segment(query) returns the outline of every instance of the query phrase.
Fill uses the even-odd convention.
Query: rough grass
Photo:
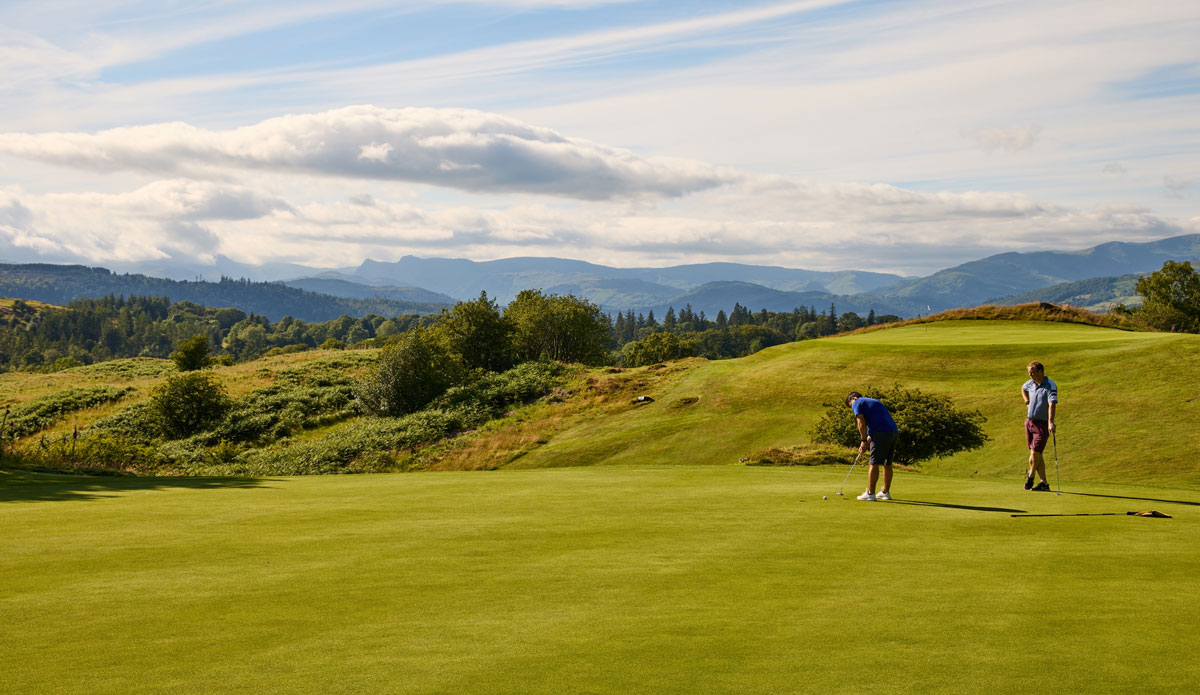
[[[120,694],[175,693],[781,693],[1085,693],[1190,692],[1200,676],[1195,577],[1200,575],[1200,493],[1129,486],[1075,485],[1063,497],[1023,491],[1014,484],[897,473],[892,503],[864,503],[833,497],[846,468],[612,468],[280,479],[112,479],[0,474],[0,584],[3,588],[0,663],[4,692]],[[1166,511],[1173,520],[1116,516],[1013,519],[1011,513],[1121,512],[1148,509]]]

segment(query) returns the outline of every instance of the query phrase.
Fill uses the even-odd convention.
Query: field
[[[16,693],[563,693],[845,692],[1070,693],[1184,692],[1200,678],[1194,577],[1200,576],[1198,493],[1098,484],[1071,487],[1068,494],[1027,493],[1015,485],[899,473],[894,502],[865,503],[835,497],[845,468],[615,468],[348,476],[253,480],[127,479],[1,474],[3,614],[0,691]],[[1010,513],[1115,512],[1164,510],[1172,520],[1122,516],[1011,518]]]
[[[563,398],[538,401],[425,453],[436,466],[502,468],[498,471],[255,478],[97,477],[0,470],[0,692],[25,693],[622,693],[789,692],[1104,693],[1191,691],[1200,676],[1195,577],[1200,575],[1200,461],[1200,338],[1073,325],[1006,321],[959,321],[913,326],[780,346],[737,361],[685,360],[662,368],[582,374]],[[802,444],[824,406],[854,387],[897,384],[945,395],[988,416],[986,447],[896,474],[894,502],[855,502],[865,477],[860,469],[837,497],[847,466],[763,468],[738,463],[757,448]],[[1043,360],[1062,393],[1058,440],[1064,495],[1024,492],[1020,388],[1026,362]],[[148,362],[118,382],[84,369],[70,385],[134,385],[144,394],[161,376]],[[44,375],[6,375],[1,385],[14,400],[55,390]],[[285,365],[229,367],[243,390]],[[1151,508],[1172,515],[1171,520],[1125,516]],[[1013,518],[1019,513],[1117,515]],[[655,400],[635,407],[628,397],[642,392]]]

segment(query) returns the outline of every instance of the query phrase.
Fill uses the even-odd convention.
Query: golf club
[[[1055,463],[1056,475],[1056,488],[1057,486],[1056,496],[1061,495],[1061,484],[1059,476],[1059,469],[1057,453],[1056,438],[1056,434],[1052,432],[1052,439]]]
[[[1044,514],[1010,514],[1010,517],[1055,517],[1078,516],[1106,516],[1110,515],[1123,516],[1133,516],[1163,518],[1173,518],[1169,515],[1155,510],[1119,512],[1099,513],[1066,513]]]
[[[841,486],[836,494],[842,497],[845,484],[852,473],[854,469],[862,454],[861,448],[853,463],[852,464],[851,468],[846,477],[845,477]]]

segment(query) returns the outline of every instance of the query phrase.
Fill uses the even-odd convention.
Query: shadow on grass
[[[266,481],[261,479],[239,478],[139,477],[36,473],[18,470],[0,470],[0,504],[9,502],[50,501],[85,501],[112,497],[125,492],[173,489],[206,489],[255,488],[262,487]]]
[[[1060,494],[1069,495],[1105,498],[1157,502],[1193,506],[1200,506],[1200,502],[1180,500],[1172,500],[1168,499],[1110,495],[1093,493],[1071,492],[1064,491]]]
[[[1026,510],[993,507],[962,505],[912,500],[896,500],[894,499],[885,503],[890,504],[904,504],[918,506],[923,506],[986,512],[1007,513],[1026,513]]]

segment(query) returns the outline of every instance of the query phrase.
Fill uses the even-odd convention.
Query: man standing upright
[[[893,475],[893,459],[898,433],[898,429],[886,406],[878,400],[864,397],[858,391],[853,391],[846,397],[846,403],[855,415],[860,438],[859,457],[869,447],[870,451],[868,485],[867,490],[857,498],[866,501],[891,500],[890,487]],[[883,483],[877,495],[876,486],[879,480],[881,467],[883,471]]]
[[[1051,491],[1047,478],[1043,453],[1047,442],[1052,436],[1056,428],[1054,421],[1058,399],[1057,386],[1054,382],[1045,376],[1044,367],[1040,362],[1034,361],[1028,365],[1027,371],[1030,378],[1022,387],[1022,397],[1027,406],[1027,416],[1025,423],[1027,444],[1030,451],[1025,489],[1037,491]],[[1040,478],[1040,482],[1034,487],[1035,474]]]

